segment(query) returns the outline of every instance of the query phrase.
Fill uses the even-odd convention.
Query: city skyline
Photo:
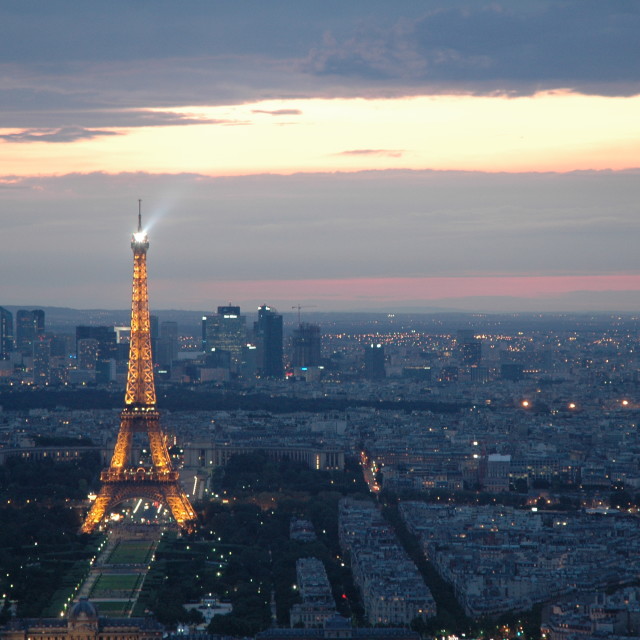
[[[230,300],[247,309],[266,303],[284,311],[296,304],[315,305],[321,310],[599,311],[640,309],[640,273],[633,239],[638,236],[639,77],[633,54],[640,10],[631,4],[521,2],[515,7],[501,3],[369,3],[364,7],[312,2],[302,11],[292,2],[248,3],[245,12],[232,5],[192,2],[178,7],[146,3],[88,8],[70,0],[54,6],[35,1],[2,8],[3,127],[0,131],[0,209],[3,221],[2,251],[10,278],[3,285],[3,305],[119,309],[127,306],[125,253],[140,197],[152,242],[149,270],[155,308],[211,309]]]

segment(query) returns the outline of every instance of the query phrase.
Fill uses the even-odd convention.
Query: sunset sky
[[[53,2],[24,0],[0,5],[0,251],[3,274],[0,305],[127,308],[131,265],[129,241],[140,197],[151,243],[149,262],[151,304],[154,309],[211,309],[231,301],[249,309],[264,302],[289,310],[293,304],[313,304],[318,310],[633,311],[640,309],[640,72],[640,5],[633,1],[558,0],[509,2],[404,0],[226,1]]]

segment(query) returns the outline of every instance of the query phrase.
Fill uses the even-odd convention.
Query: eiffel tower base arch
[[[81,533],[91,533],[100,523],[110,511],[123,502],[129,500],[142,498],[155,502],[159,502],[168,507],[175,522],[183,530],[187,532],[193,531],[196,518],[196,514],[184,492],[177,482],[164,482],[155,480],[137,482],[133,480],[125,480],[121,481],[108,481],[104,482],[81,528]]]

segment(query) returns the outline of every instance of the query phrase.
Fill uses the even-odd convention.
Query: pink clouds
[[[488,297],[503,296],[530,299],[568,294],[573,292],[640,291],[640,275],[630,274],[571,276],[472,276],[447,277],[355,278],[331,279],[206,282],[197,284],[201,296],[206,299],[232,299],[236,301],[272,300],[279,301],[312,300],[330,302],[367,302],[382,304],[420,300],[425,302],[466,297]]]

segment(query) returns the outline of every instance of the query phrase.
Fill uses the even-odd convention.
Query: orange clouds
[[[389,99],[320,99],[272,100],[240,105],[182,108],[171,111],[180,120],[194,124],[177,126],[102,127],[99,136],[52,136],[42,139],[28,130],[0,129],[0,175],[58,175],[71,172],[103,171],[111,173],[145,171],[156,173],[198,173],[208,175],[247,175],[258,173],[322,172],[396,169],[401,168],[503,172],[564,171],[595,169],[623,169],[637,166],[640,148],[640,98],[586,96],[563,92],[550,92],[528,97],[435,96]]]

